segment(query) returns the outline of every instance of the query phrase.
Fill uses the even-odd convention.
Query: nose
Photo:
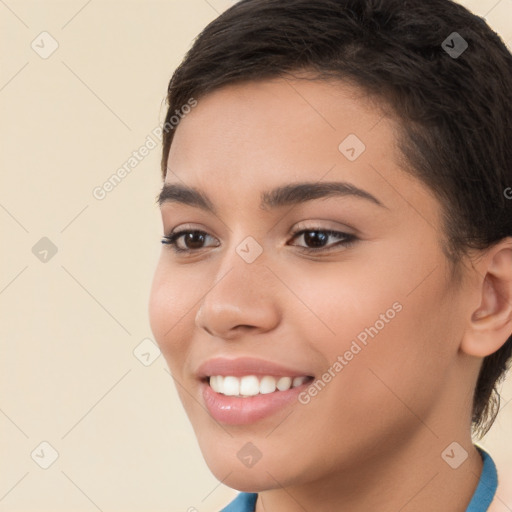
[[[263,262],[246,263],[236,255],[230,261],[230,265],[222,266],[222,270],[216,274],[208,292],[204,296],[196,313],[195,322],[198,328],[203,329],[211,335],[223,339],[234,339],[250,330],[257,332],[264,332],[274,329],[278,324],[281,316],[278,301],[278,291],[279,281]]]

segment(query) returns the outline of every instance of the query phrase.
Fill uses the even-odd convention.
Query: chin
[[[271,457],[266,457],[262,453],[261,458],[250,460],[250,456],[244,455],[251,452],[250,445],[245,452],[240,449],[239,445],[245,446],[245,442],[239,442],[234,438],[226,441],[224,445],[220,443],[213,443],[211,439],[199,444],[201,451],[208,467],[214,476],[225,485],[242,492],[258,492],[283,486],[293,483],[294,478],[287,467],[283,462],[283,457],[273,449]],[[236,444],[236,449],[232,446]]]
[[[278,482],[282,483],[283,479],[282,471],[276,468],[276,472],[268,471],[261,467],[245,468],[241,465],[237,468],[236,464],[225,465],[218,461],[213,462],[209,465],[207,460],[207,465],[214,476],[225,485],[241,492],[256,493],[267,490],[281,488]]]

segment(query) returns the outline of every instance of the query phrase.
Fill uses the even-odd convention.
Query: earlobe
[[[469,325],[462,341],[461,348],[467,354],[483,358],[499,350],[512,334],[512,238],[507,238],[492,248],[484,258],[482,258],[476,270],[484,278],[480,280],[480,303],[477,309],[472,312]]]

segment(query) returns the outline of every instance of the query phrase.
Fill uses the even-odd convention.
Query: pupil
[[[325,234],[317,231],[309,231],[304,234],[306,244],[311,244],[315,247],[320,247],[324,245],[326,236]],[[315,234],[312,236],[308,235],[311,233]],[[319,238],[322,239],[319,244]]]
[[[185,240],[185,245],[189,248],[193,249],[197,249],[201,248],[201,244],[202,240],[199,241],[199,246],[195,247],[193,246],[194,242],[194,237],[199,237],[201,240],[204,236],[204,235],[200,233],[190,233],[186,235]],[[192,242],[192,246],[190,246],[188,242]]]

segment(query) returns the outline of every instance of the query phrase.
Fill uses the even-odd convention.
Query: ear
[[[512,238],[508,237],[489,249],[479,261],[475,269],[479,276],[478,283],[479,289],[478,293],[479,301],[479,307],[472,312],[468,327],[464,335],[460,348],[467,354],[483,358],[495,352],[501,348],[512,334]]]

